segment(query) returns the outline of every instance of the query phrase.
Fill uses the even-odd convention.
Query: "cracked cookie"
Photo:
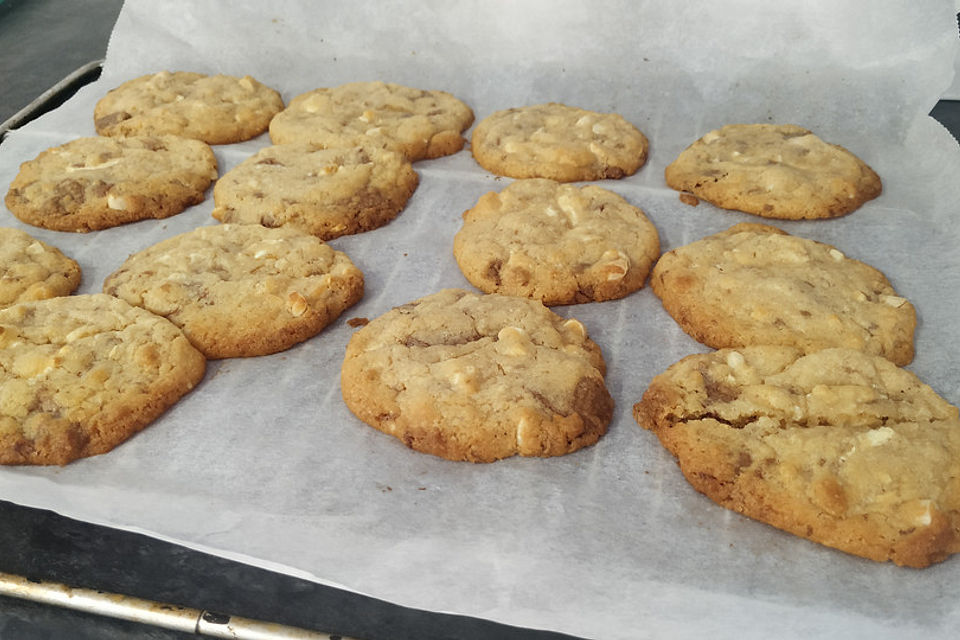
[[[295,143],[264,148],[224,175],[215,185],[213,217],[223,222],[294,228],[325,240],[371,230],[387,224],[403,210],[418,185],[418,175],[402,154],[377,148],[371,145],[340,149],[323,149],[307,143]]]
[[[455,153],[466,143],[461,134],[473,123],[474,115],[468,106],[450,94],[442,91],[423,90],[378,81],[374,82],[355,82],[331,88],[320,88],[297,96],[270,123],[270,136],[274,144],[308,142],[321,147],[339,148],[363,145],[393,150],[402,153],[411,161],[435,158]]]
[[[164,317],[182,329],[187,337],[208,359],[265,355],[282,351],[317,334],[363,296],[363,276],[344,253],[335,250],[317,238],[291,229],[268,229],[255,225],[225,225],[198,228],[158,243],[134,255],[104,281],[103,291]]]
[[[463,226],[454,239],[454,255],[465,277],[482,291],[535,298],[547,305],[560,305],[620,298],[642,287],[653,263],[659,254],[659,238],[655,228],[641,211],[613,192],[592,185],[581,188],[545,179],[517,180],[499,193],[490,192],[481,197],[476,206],[463,214]]]
[[[94,122],[97,133],[104,136],[174,135],[200,140],[210,144],[225,144],[248,140],[266,131],[271,119],[284,108],[280,94],[249,76],[239,77],[220,75],[209,76],[200,73],[163,71],[128,81],[107,93],[95,106]]]
[[[203,142],[173,136],[116,138],[96,137],[77,139],[42,152],[34,159],[22,164],[6,195],[5,205],[22,221],[35,226],[61,231],[85,232],[107,228],[139,220],[166,218],[202,201],[206,189],[217,176],[217,161],[210,147]]]
[[[633,412],[638,424],[656,434],[663,446],[675,456],[683,474],[695,489],[726,508],[815,542],[879,562],[892,561],[899,566],[924,567],[960,551],[960,421],[957,410],[909,372],[879,357],[848,349],[829,349],[806,355],[790,347],[758,346],[688,356],[654,378]]]
[[[69,295],[80,285],[81,271],[79,265],[56,248],[35,238],[24,232],[13,228],[0,227],[0,309],[16,303]]]
[[[708,133],[688,147],[665,171],[667,185],[679,191],[688,192],[721,208],[738,210],[768,218],[787,219],[817,219],[837,217],[853,211],[867,201],[879,196],[882,190],[881,180],[872,169],[843,147],[825,142],[807,130],[793,125],[741,124],[726,126]]]
[[[566,454],[595,443],[605,432],[612,415],[613,401],[604,384],[605,365],[599,347],[587,337],[586,328],[575,319],[563,319],[535,300],[499,295],[480,295],[449,288],[391,310],[357,331],[349,341],[341,372],[341,389],[346,406],[362,421],[397,438],[412,449],[452,460],[490,462],[515,455],[547,457]]]
[[[707,346],[718,348],[758,344],[792,345],[808,352],[829,347],[848,347],[883,356],[901,366],[913,361],[916,313],[912,304],[898,295],[884,275],[873,267],[848,257],[830,245],[789,235],[774,227],[754,223],[736,225],[727,230],[662,254],[651,275],[651,288],[684,331]]]
[[[64,297],[18,304],[0,311],[0,464],[21,465],[65,464],[76,459],[108,452],[150,423],[196,385],[204,375],[206,361],[175,326],[164,319],[109,296],[96,294]]]
[[[645,163],[649,142],[640,131],[618,114],[594,112],[558,103],[548,103],[498,111],[481,121],[473,132],[471,149],[475,159],[483,168],[495,174],[516,178],[546,178],[562,182],[616,179],[634,174]]]

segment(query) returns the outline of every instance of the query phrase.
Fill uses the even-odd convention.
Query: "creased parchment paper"
[[[604,350],[616,413],[608,434],[594,447],[556,459],[511,459],[484,466],[450,462],[414,452],[354,419],[341,402],[338,377],[351,317],[376,317],[390,308],[445,287],[469,287],[450,254],[461,214],[484,193],[508,185],[479,168],[467,153],[415,164],[422,181],[405,212],[383,229],[330,242],[350,255],[366,274],[366,298],[318,337],[277,356],[212,362],[204,382],[158,421],[112,453],[57,468],[0,469],[0,497],[136,532],[423,609],[460,613],[595,638],[714,638],[943,636],[960,628],[960,559],[919,571],[875,564],[793,537],[720,508],[693,491],[655,437],[635,425],[630,410],[654,375],[685,355],[705,350],[677,327],[647,288],[619,301],[558,308],[560,314],[580,319]],[[909,367],[954,404],[960,402],[960,342],[958,336],[960,151],[945,129],[925,115],[952,81],[957,44],[954,2],[491,2],[152,2],[128,1],[113,33],[102,78],[61,108],[11,136],[0,148],[0,185],[8,186],[21,162],[74,137],[93,135],[92,106],[107,90],[132,77],[165,69],[252,75],[281,91],[285,100],[316,87],[376,79],[450,91],[471,105],[480,119],[498,109],[552,100],[622,114],[651,138],[650,161],[635,177],[601,183],[643,209],[658,228],[664,251],[754,217],[708,206],[685,206],[663,182],[663,169],[685,146],[713,127],[733,122],[792,122],[856,152],[884,178],[884,194],[852,214],[837,220],[782,223],[788,232],[824,241],[881,269],[919,311],[916,361]],[[177,216],[88,234],[57,233],[24,226],[5,210],[0,224],[24,229],[78,259],[85,273],[81,292],[95,292],[128,254],[198,225],[213,224],[211,199]],[[223,172],[269,141],[264,137],[215,149]]]

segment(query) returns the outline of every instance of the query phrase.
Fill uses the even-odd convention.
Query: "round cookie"
[[[476,206],[463,214],[463,226],[454,238],[454,255],[465,277],[482,291],[535,298],[547,305],[560,305],[620,298],[642,287],[653,263],[659,255],[659,238],[655,228],[641,211],[613,192],[592,185],[581,188],[545,179],[517,180],[500,193],[490,192],[481,197]]]
[[[755,346],[687,357],[654,379],[633,412],[638,423],[656,434],[665,448],[675,455],[681,470],[693,487],[722,506],[818,543],[880,562],[891,560],[898,565],[924,567],[960,551],[960,421],[958,411],[912,374],[882,358],[849,349],[828,349],[805,356],[791,347]]]
[[[215,185],[213,217],[223,222],[290,227],[326,239],[370,230],[387,224],[403,210],[418,184],[418,175],[402,154],[370,146],[339,149],[323,149],[307,143],[294,143],[264,148],[224,175]]]
[[[363,275],[346,256],[315,237],[289,229],[269,229],[254,225],[219,225],[199,228],[163,241],[131,256],[121,267],[104,281],[103,291],[171,320],[207,358],[259,356],[282,351],[315,335],[363,296]]]
[[[211,144],[225,144],[248,140],[266,131],[273,116],[284,108],[279,93],[247,75],[241,78],[224,75],[208,76],[200,73],[163,71],[131,80],[108,92],[95,106],[94,121],[97,133],[104,136],[173,135],[196,139]]]
[[[665,170],[666,183],[676,190],[688,192],[721,208],[738,210],[768,218],[787,219],[817,219],[837,217],[855,210],[865,202],[879,196],[882,190],[881,181],[869,166],[841,146],[826,143],[806,129],[793,125],[741,124],[726,126],[708,133],[685,150]]]
[[[411,161],[441,157],[459,151],[465,142],[461,134],[474,120],[472,109],[450,94],[442,91],[427,91],[379,81],[375,82],[355,82],[332,88],[320,88],[297,96],[270,124],[270,136],[275,144],[306,142],[329,148],[368,145],[395,150],[403,154]]]
[[[207,361],[190,344],[179,329],[166,320],[110,296],[97,294],[62,297],[23,303],[0,310],[0,464],[65,464],[78,458],[105,453],[145,427],[202,380]]]
[[[912,304],[898,295],[884,275],[873,267],[848,257],[830,245],[790,235],[767,225],[737,225],[726,231],[662,254],[651,275],[651,288],[684,331],[702,343],[715,348],[762,344],[791,345],[808,352],[829,347],[849,347],[885,357],[902,366],[913,360],[916,313]]]
[[[645,163],[649,142],[640,131],[618,114],[593,112],[557,103],[548,103],[495,112],[480,122],[473,132],[471,148],[475,159],[483,168],[495,174],[516,178],[547,178],[562,182],[585,181],[625,177],[633,174]]]
[[[217,176],[217,162],[212,150],[204,142],[171,136],[157,137],[107,138],[103,137],[80,138],[42,152],[34,159],[22,164],[6,195],[5,204],[21,221],[53,230],[83,232],[102,229],[144,219],[166,218],[202,201],[206,189]]]
[[[18,303],[68,295],[79,286],[81,278],[81,270],[78,264],[54,247],[37,239],[22,231],[12,228],[0,227],[0,309]]]
[[[452,460],[489,462],[515,455],[548,457],[566,454],[596,442],[603,435],[612,416],[613,401],[604,384],[605,366],[599,347],[588,338],[582,323],[558,316],[535,300],[497,295],[478,295],[450,288],[393,309],[356,332],[348,344],[341,372],[341,387],[345,403],[356,416],[368,424],[403,441],[410,448]]]

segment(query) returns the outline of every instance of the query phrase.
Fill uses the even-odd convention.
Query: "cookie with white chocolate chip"
[[[338,148],[365,145],[394,150],[403,154],[411,161],[435,158],[455,153],[463,147],[465,141],[461,134],[473,123],[473,111],[464,103],[449,93],[435,90],[424,90],[377,81],[350,83],[330,88],[320,88],[297,96],[270,123],[270,136],[275,145],[305,141],[324,148]]]
[[[0,227],[0,309],[21,302],[32,301],[71,294],[79,285],[81,278],[81,270],[77,262],[66,256],[55,247],[41,241],[18,229]]]
[[[22,221],[35,226],[61,231],[85,232],[107,228],[139,220],[166,218],[202,201],[207,188],[217,176],[217,161],[210,147],[203,142],[174,136],[117,138],[95,137],[76,139],[40,153],[36,158],[22,164],[6,195],[5,205]]]
[[[189,343],[180,330],[167,320],[107,295],[97,294],[61,297],[22,303],[0,310],[0,465],[63,465],[76,459],[106,453],[141,430],[189,391],[203,378],[207,360]]]
[[[829,349],[806,355],[790,347],[756,346],[688,356],[654,378],[633,412],[639,425],[654,432],[664,447],[675,456],[683,474],[695,489],[728,509],[818,543],[879,562],[891,561],[898,565],[924,567],[960,551],[960,421],[957,410],[909,372],[880,357],[849,349]]]
[[[131,256],[121,267],[104,281],[103,291],[166,318],[182,329],[189,340],[208,358],[245,357],[276,353],[314,336],[363,296],[363,275],[346,256],[315,237],[289,229],[269,229],[255,225],[224,225],[199,228],[163,241]]]
[[[94,122],[97,133],[104,136],[174,135],[201,140],[209,144],[225,144],[248,140],[266,131],[271,119],[284,108],[280,94],[249,76],[208,75],[191,72],[174,72],[164,71],[130,80],[108,92],[95,106]]]
[[[223,222],[294,228],[324,240],[371,230],[387,224],[403,210],[418,185],[418,176],[407,159],[401,154],[371,145],[336,149],[324,149],[308,143],[294,143],[264,148],[225,174],[215,185],[213,217]]]
[[[546,178],[562,182],[617,179],[634,174],[647,161],[648,141],[638,129],[618,114],[594,112],[558,103],[549,103],[497,111],[479,122],[473,133],[471,147],[475,159],[482,167],[495,174],[516,178]]]
[[[721,208],[738,210],[768,218],[785,219],[817,219],[837,217],[853,211],[867,201],[879,196],[882,190],[881,180],[869,166],[843,147],[825,142],[808,130],[794,125],[739,124],[726,126],[708,133],[688,147],[665,170],[666,184],[677,190],[690,193]]]
[[[849,347],[885,357],[901,366],[913,361],[916,313],[912,304],[898,294],[879,270],[849,257],[830,245],[790,235],[765,224],[736,225],[725,231],[664,253],[651,273],[651,287],[673,319],[693,338],[713,348],[736,347],[754,344],[790,345],[808,352],[829,347]]]
[[[566,454],[595,443],[605,432],[612,416],[613,401],[604,383],[605,364],[598,346],[587,337],[586,329],[578,320],[561,318],[535,300],[494,294],[482,295],[449,288],[391,310],[357,331],[349,342],[341,371],[341,389],[346,405],[362,421],[397,438],[412,449],[453,460],[489,462],[516,455],[546,457]]]
[[[516,180],[500,193],[490,192],[481,197],[474,207],[463,214],[463,226],[454,239],[454,256],[467,279],[482,291],[535,298],[547,305],[560,305],[620,298],[642,287],[653,263],[659,255],[659,237],[655,228],[642,211],[611,191],[591,185],[582,188],[545,179]]]

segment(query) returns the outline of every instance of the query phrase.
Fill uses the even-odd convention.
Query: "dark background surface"
[[[0,572],[122,594],[372,640],[501,638],[505,640],[557,640],[571,636],[509,627],[475,619],[417,611],[214,557],[143,536],[70,520],[47,511],[31,509],[0,500]],[[108,39],[122,0],[0,0],[0,122],[8,119],[77,68],[104,56]],[[0,640],[124,640],[128,639],[171,640],[195,636],[0,596]],[[931,113],[960,140],[960,101],[941,101]]]

